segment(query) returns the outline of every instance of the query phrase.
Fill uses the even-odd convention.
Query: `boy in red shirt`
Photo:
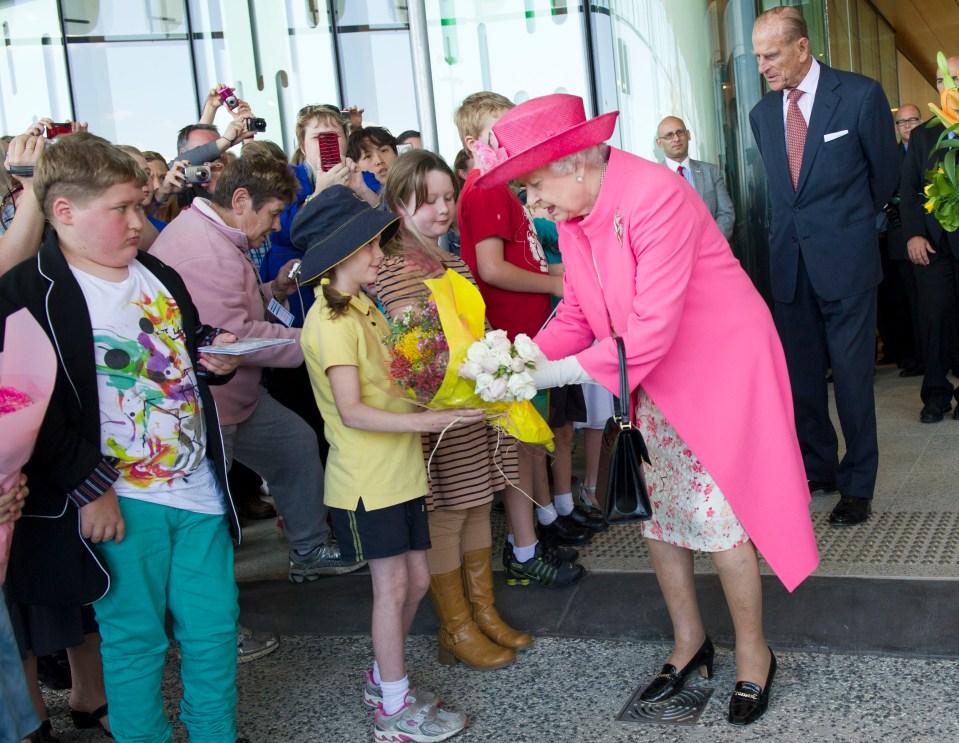
[[[458,220],[461,242],[461,256],[469,267],[485,301],[487,319],[494,328],[506,330],[511,340],[519,333],[534,336],[551,315],[551,296],[562,297],[562,276],[550,275],[545,254],[522,204],[507,185],[481,190],[474,185],[481,172],[495,160],[492,126],[513,104],[503,96],[490,92],[480,92],[468,96],[453,117],[464,146],[472,155],[476,167],[469,174],[458,201]],[[508,583],[527,585],[531,579],[550,587],[564,587],[580,581],[586,575],[583,567],[575,563],[578,552],[558,546],[548,549],[538,542],[526,494],[509,484],[503,495],[509,522],[509,543],[503,551]],[[519,455],[521,489],[535,497],[542,536],[555,546],[561,543],[585,543],[590,535],[565,517],[559,517],[550,500],[544,460],[520,446]]]

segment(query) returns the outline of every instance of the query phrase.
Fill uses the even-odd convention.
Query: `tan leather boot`
[[[492,570],[490,549],[482,549],[466,553],[463,557],[463,580],[471,607],[474,620],[484,635],[498,645],[516,650],[522,650],[532,643],[533,639],[530,635],[513,629],[503,621],[494,605]]]
[[[448,573],[431,576],[430,593],[440,622],[438,659],[441,664],[454,665],[458,659],[473,670],[490,670],[502,667],[512,662],[515,657],[512,650],[495,644],[486,637],[473,620],[469,605],[466,601],[461,570],[457,569]]]

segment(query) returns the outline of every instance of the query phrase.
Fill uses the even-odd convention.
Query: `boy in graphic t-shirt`
[[[485,300],[487,319],[494,328],[506,330],[511,340],[519,333],[535,336],[551,313],[551,296],[562,297],[562,276],[550,274],[546,258],[531,221],[518,197],[506,185],[485,190],[476,187],[475,182],[483,170],[493,164],[492,126],[513,104],[503,96],[490,92],[480,92],[467,96],[454,117],[464,147],[472,154],[476,166],[468,176],[457,205],[462,257],[469,267]],[[578,553],[561,547],[547,550],[538,542],[527,497],[517,487],[507,486],[504,495],[510,530],[503,554],[508,583],[526,585],[532,580],[548,586],[561,587],[574,584],[584,577],[586,571],[574,561]],[[585,531],[558,514],[550,500],[544,460],[520,446],[520,488],[535,497],[541,532],[554,545],[564,542],[584,543],[589,538]]]
[[[216,412],[207,385],[229,380],[240,357],[197,353],[198,346],[236,340],[234,335],[200,324],[195,308],[178,274],[136,248],[144,221],[141,207],[144,172],[131,157],[99,137],[77,132],[47,150],[37,168],[33,189],[53,230],[35,260],[24,262],[0,279],[0,295],[10,306],[27,307],[52,339],[59,358],[58,378],[33,458],[25,468],[32,492],[23,521],[31,537],[20,544],[17,598],[25,603],[77,605],[94,601],[102,639],[103,670],[112,730],[118,740],[164,740],[171,734],[159,692],[168,644],[164,618],[169,609],[181,651],[184,698],[180,716],[193,740],[235,743],[237,590],[233,575],[233,536],[238,536],[238,522],[225,485],[225,464]]]

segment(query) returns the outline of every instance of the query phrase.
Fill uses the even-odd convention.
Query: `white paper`
[[[294,338],[269,338],[250,337],[231,343],[212,346],[213,345],[199,347],[198,351],[202,353],[209,353],[227,355],[242,355],[281,346],[292,344],[296,342]]]

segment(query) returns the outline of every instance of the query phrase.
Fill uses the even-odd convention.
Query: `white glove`
[[[535,369],[530,372],[537,390],[575,384],[596,383],[583,368],[575,356],[569,356],[556,361],[538,360]]]

